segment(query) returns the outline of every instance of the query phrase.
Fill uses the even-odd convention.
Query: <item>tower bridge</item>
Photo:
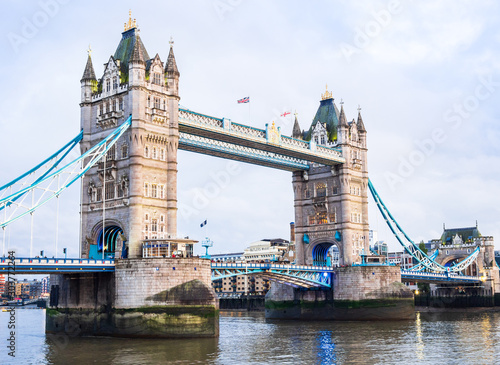
[[[16,260],[18,273],[65,272],[52,275],[52,308],[47,317],[47,332],[64,332],[73,321],[82,328],[81,334],[128,336],[218,336],[218,302],[210,282],[224,276],[251,272],[268,277],[274,282],[266,298],[267,318],[376,319],[412,318],[413,314],[413,294],[401,282],[404,278],[453,282],[478,281],[478,270],[489,270],[490,286],[498,285],[498,268],[478,265],[475,277],[458,275],[480,256],[479,248],[448,270],[418,249],[393,218],[368,179],[367,154],[367,132],[359,108],[357,118],[348,121],[342,101],[339,110],[328,87],[322,95],[318,110],[308,130],[302,130],[296,117],[291,138],[286,136],[271,122],[261,129],[210,116],[179,107],[179,73],[171,41],[166,63],[157,54],[151,59],[142,41],[135,22],[129,18],[115,52],[109,58],[101,78],[96,77],[90,52],[81,81],[81,133],[68,146],[72,148],[79,144],[82,156],[64,166],[61,161],[70,154],[65,148],[27,173],[0,188],[0,210],[6,217],[0,224],[3,229],[21,216],[31,215],[49,199],[57,197],[72,183],[81,181],[81,258],[64,260],[26,258]],[[296,265],[262,264],[244,267],[211,264],[209,260],[192,257],[195,241],[177,237],[177,149],[186,150],[292,172],[292,186],[294,194]],[[369,252],[368,191],[374,195],[377,206],[400,242],[425,269],[407,273],[392,265],[367,265],[362,259],[362,253]],[[341,268],[326,268],[328,248],[338,246]],[[34,199],[43,184],[47,198]],[[9,261],[1,259],[0,270],[8,270]],[[59,178],[71,168],[69,176],[62,185]],[[50,174],[39,168],[48,163]],[[22,183],[22,188],[16,192],[11,191]]]

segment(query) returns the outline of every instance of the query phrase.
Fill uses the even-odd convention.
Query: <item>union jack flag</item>
[[[238,105],[239,104],[244,103],[249,103],[250,99],[249,101],[249,97],[244,97],[244,98],[237,100]]]

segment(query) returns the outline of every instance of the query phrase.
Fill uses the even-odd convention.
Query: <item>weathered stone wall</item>
[[[74,333],[76,328],[79,335],[99,335],[125,337],[177,338],[182,337],[217,337],[219,332],[218,300],[211,285],[210,261],[205,259],[191,258],[160,258],[156,259],[140,259],[116,260],[116,273],[78,274],[51,275],[51,308],[46,311],[46,333]]]
[[[212,305],[218,308],[218,302],[211,284],[210,260],[195,258],[153,258],[149,259],[138,259],[116,260],[115,277],[116,285],[115,308],[135,308],[145,306],[172,305]]]
[[[400,268],[393,266],[383,266],[361,267],[351,266],[336,269],[333,290],[302,290],[281,284],[273,283],[270,290],[266,296],[266,318],[297,319],[367,320],[387,320],[410,319],[414,317],[414,305],[413,292],[401,283]]]
[[[53,274],[50,276],[51,292],[51,302],[53,307],[68,308],[75,308],[98,309],[105,307],[110,308],[114,306],[114,295],[115,289],[113,273],[106,273],[67,274]]]
[[[399,267],[395,266],[355,266],[351,267],[345,267],[337,268],[335,272],[334,287],[334,300],[354,300],[377,299],[388,297],[413,297],[413,294],[404,286],[398,285],[394,286],[393,283],[401,284],[401,272]]]

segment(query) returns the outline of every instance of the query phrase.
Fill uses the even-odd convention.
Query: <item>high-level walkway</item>
[[[317,145],[313,142],[296,139],[282,135],[279,128],[273,125],[266,125],[266,129],[260,129],[232,122],[225,118],[217,118],[194,112],[190,110],[179,108],[179,149],[191,151],[280,169],[289,171],[308,170],[310,162],[326,165],[333,165],[345,163],[340,151],[329,147]]]

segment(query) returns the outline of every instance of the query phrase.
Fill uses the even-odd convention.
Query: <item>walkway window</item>
[[[314,225],[315,223],[315,216],[309,216],[309,225]]]
[[[317,213],[316,220],[318,221],[315,223],[320,224],[326,224],[328,223],[327,216],[326,212],[320,212],[322,213]]]
[[[112,145],[107,152],[106,157],[107,160],[114,160],[116,155],[116,145]]]
[[[326,185],[323,183],[318,183],[316,186],[316,196],[319,197],[325,197],[326,195]]]

